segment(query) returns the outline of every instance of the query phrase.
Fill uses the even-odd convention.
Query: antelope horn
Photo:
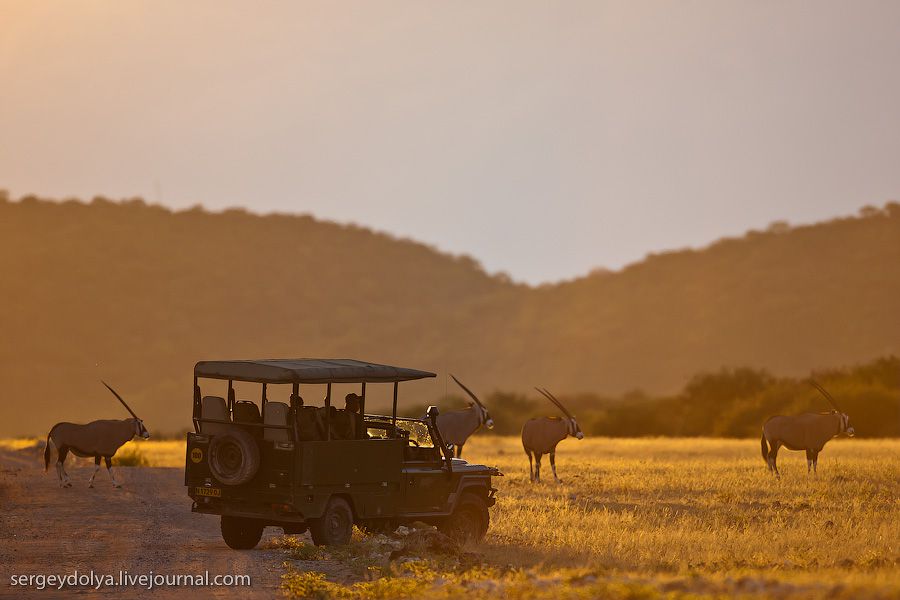
[[[451,378],[477,403],[480,407],[485,408],[484,406],[474,393],[472,392],[463,384],[452,374],[450,374]]]
[[[819,383],[814,380],[810,380],[811,384],[826,398],[837,411],[843,413],[843,412],[835,400],[828,391],[823,388]]]
[[[559,403],[555,400],[544,390],[540,388],[536,387],[534,389],[544,396],[548,400],[559,408],[560,408]]]
[[[139,419],[132,409],[131,409],[118,393],[105,382],[101,380],[101,382],[122,404],[135,419]]]
[[[557,404],[569,418],[574,419],[574,417],[566,408],[562,403],[562,402],[557,399],[548,389],[544,388],[544,390]]]
[[[569,418],[573,418],[557,399],[550,394],[547,390],[535,387],[536,390],[543,395],[560,409],[563,414]]]

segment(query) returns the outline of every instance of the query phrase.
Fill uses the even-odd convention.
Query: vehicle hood
[[[489,474],[493,476],[502,476],[502,473],[495,467],[491,467],[480,464],[470,463],[464,459],[454,458],[452,460],[452,471],[458,473],[473,473]]]

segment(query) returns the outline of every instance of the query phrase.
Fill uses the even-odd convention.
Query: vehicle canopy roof
[[[414,380],[431,377],[436,377],[434,373],[420,370],[365,362],[351,359],[264,359],[256,360],[199,361],[193,370],[196,377],[233,380],[276,384],[370,383],[387,383]]]

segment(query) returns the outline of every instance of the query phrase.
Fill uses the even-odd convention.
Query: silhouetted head
[[[361,401],[361,397],[354,393],[350,393],[345,396],[345,410],[350,412],[357,413],[360,411]]]

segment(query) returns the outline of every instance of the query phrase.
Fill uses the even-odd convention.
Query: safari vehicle
[[[193,418],[195,432],[187,434],[185,481],[195,512],[221,516],[221,532],[227,545],[237,550],[256,547],[265,526],[278,526],[291,535],[309,530],[315,545],[348,544],[354,523],[366,532],[388,532],[405,523],[420,521],[433,525],[457,540],[481,540],[489,527],[488,508],[495,503],[491,477],[502,475],[497,469],[453,458],[436,428],[437,407],[430,407],[422,420],[397,417],[398,383],[436,376],[430,372],[350,360],[280,359],[276,360],[199,361],[194,368]],[[366,385],[393,384],[393,408],[391,416],[365,414]],[[359,413],[333,407],[332,384],[359,384]],[[325,385],[324,406],[305,406],[301,393],[310,384]],[[260,384],[259,403],[235,398],[235,381]],[[269,401],[266,396],[278,385],[290,386],[290,403]],[[228,381],[226,396],[204,395],[200,387],[225,389],[222,380]]]

